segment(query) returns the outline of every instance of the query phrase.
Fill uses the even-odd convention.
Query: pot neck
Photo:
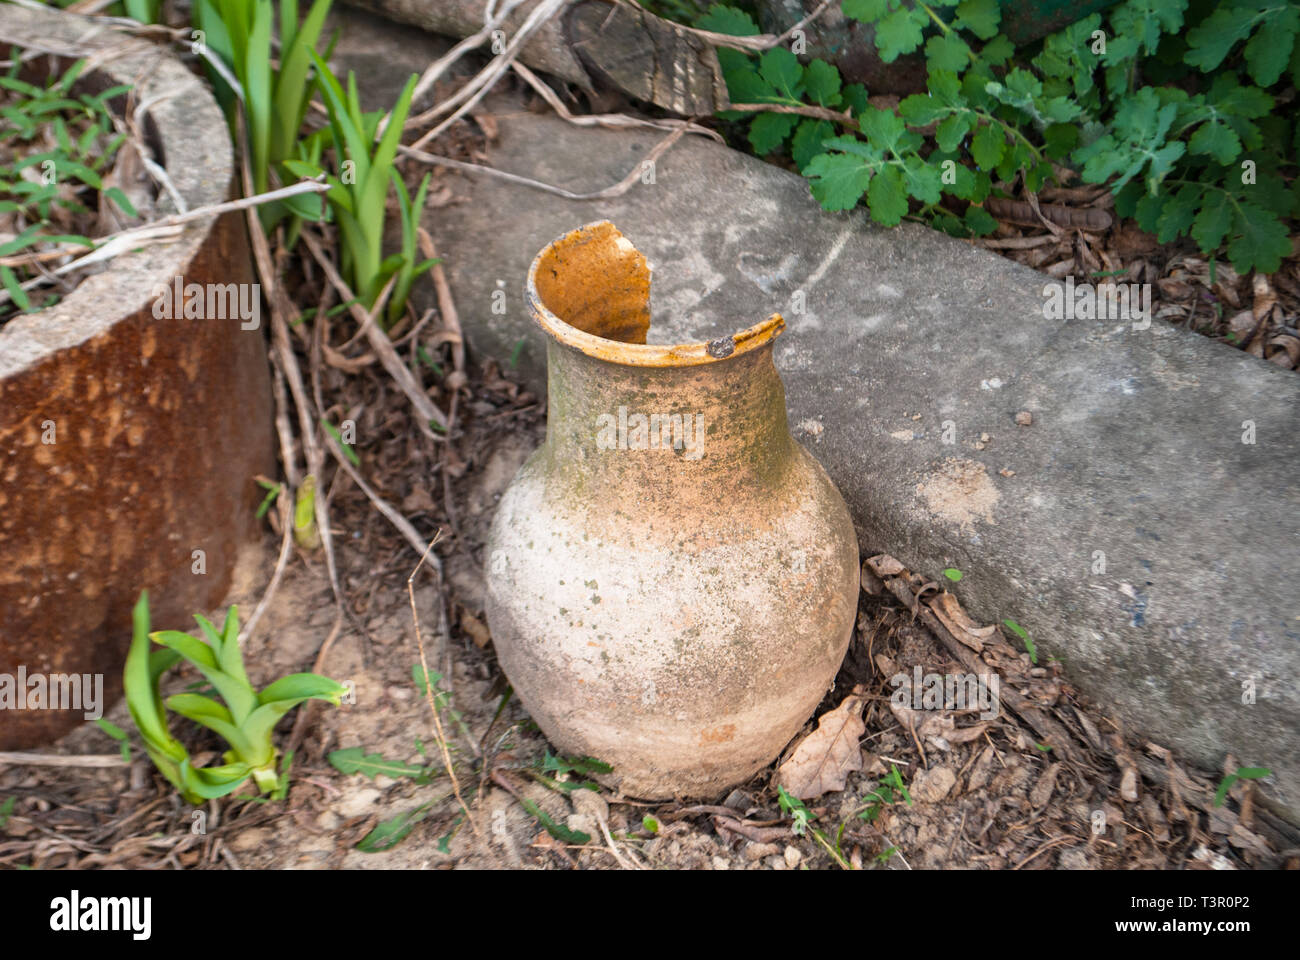
[[[675,367],[632,366],[595,357],[552,340],[548,345],[548,421],[546,445],[550,476],[568,487],[584,486],[601,499],[612,497],[643,503],[663,499],[681,501],[700,494],[713,497],[771,496],[783,483],[796,449],[788,427],[783,386],[773,363],[771,344],[719,362]]]

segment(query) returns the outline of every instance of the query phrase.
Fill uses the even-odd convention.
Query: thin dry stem
[[[453,792],[476,836],[482,836],[481,831],[470,809],[464,801],[451,757],[444,728],[433,695],[433,680],[429,669],[414,595],[413,582],[428,556],[441,537],[441,531],[438,531],[423,552],[419,561],[407,579],[407,590],[425,682],[425,695],[434,719],[437,740],[448,775],[451,781]],[[438,581],[441,588],[441,575],[439,571]]]

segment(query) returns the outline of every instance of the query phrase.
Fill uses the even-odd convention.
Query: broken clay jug
[[[626,795],[651,799],[713,796],[754,774],[778,755],[827,694],[847,648],[855,620],[859,582],[857,539],[846,505],[824,470],[789,434],[783,385],[773,363],[773,344],[785,323],[779,314],[719,341],[681,345],[648,345],[650,269],[644,257],[607,221],[578,228],[549,244],[532,263],[526,287],[530,309],[548,337],[548,423],[545,443],[524,464],[499,502],[487,548],[487,616],[501,666],[526,709],[560,752],[599,759],[614,768],[608,780]]]

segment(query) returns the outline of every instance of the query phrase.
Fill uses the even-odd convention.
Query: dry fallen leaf
[[[936,803],[944,799],[956,783],[956,777],[952,770],[945,766],[940,766],[932,769],[919,771],[913,779],[909,792],[917,802],[928,803]]]
[[[866,563],[878,577],[885,578],[899,575],[906,569],[900,561],[890,555],[882,554],[868,559]]]
[[[480,620],[468,612],[463,610],[461,617],[460,625],[462,630],[474,643],[480,649],[485,649],[491,639],[489,630]]]
[[[982,652],[985,640],[992,636],[996,629],[996,625],[980,626],[969,617],[961,606],[955,595],[944,591],[928,601],[928,605],[955,639],[977,652]]]
[[[1061,764],[1055,763],[1049,765],[1042,773],[1029,793],[1029,801],[1035,809],[1044,807],[1050,799],[1055,788],[1056,780],[1060,772]]]
[[[804,739],[778,770],[778,781],[789,793],[801,799],[813,799],[828,792],[844,790],[847,773],[862,769],[861,751],[858,745],[866,730],[862,717],[865,699],[855,693],[845,698],[838,707],[822,715],[815,730]]]

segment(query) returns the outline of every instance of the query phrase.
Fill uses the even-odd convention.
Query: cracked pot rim
[[[646,317],[640,337],[649,326],[648,311],[650,283],[650,268],[644,257],[611,221],[602,220],[586,224],[564,233],[543,247],[531,263],[527,276],[526,293],[529,307],[535,320],[553,341],[594,358],[622,365],[645,367],[686,367],[721,362],[771,345],[784,328],[786,322],[780,313],[774,313],[765,319],[732,335],[708,341],[672,344],[651,344],[613,339],[594,334],[564,320],[547,306],[537,284],[539,269],[546,260],[558,251],[593,241],[611,241],[618,246],[621,253],[634,257],[635,269],[644,271]]]

